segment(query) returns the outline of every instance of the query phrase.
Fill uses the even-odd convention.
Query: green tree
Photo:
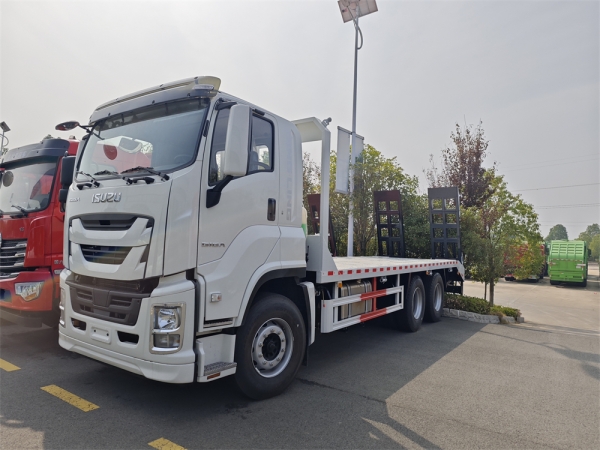
[[[405,238],[408,257],[427,257],[429,253],[429,233],[427,197],[418,193],[418,178],[405,174],[395,158],[388,158],[368,144],[354,166],[354,192],[352,196],[354,203],[354,254],[360,256],[377,254],[376,224],[374,218],[373,191],[400,189],[402,198]],[[349,195],[335,193],[337,154],[332,152],[330,162],[330,213],[336,241],[337,255],[346,256],[347,246]],[[320,191],[319,178],[319,167],[305,154],[303,160],[304,190],[306,206],[306,194]]]
[[[372,146],[367,145],[361,155],[357,160],[354,166],[354,188],[352,196],[354,208],[355,254],[359,256],[372,255],[377,254],[376,224],[374,220],[374,210],[373,195],[374,191],[391,190],[399,190],[401,194],[403,211],[406,210],[408,224],[405,220],[405,235],[412,229],[414,210],[419,204],[413,200],[417,196],[418,182],[417,177],[406,175],[398,163],[395,157],[387,158]],[[427,221],[427,212],[423,218]]]
[[[593,238],[590,244],[591,254],[592,252],[591,258],[597,261],[600,259],[600,234],[596,234]]]
[[[303,153],[303,204],[305,209],[309,212],[308,200],[307,199],[308,194],[320,193],[320,169],[310,157],[309,153]],[[312,225],[309,214],[309,218],[307,228],[309,234],[314,234],[315,230],[312,229]]]
[[[551,228],[548,235],[545,240],[547,241],[556,240],[568,240],[568,234],[566,228],[561,224],[557,224]]]
[[[582,231],[579,235],[578,240],[582,240],[587,242],[589,246],[596,235],[600,235],[600,227],[596,222],[595,224],[589,225],[583,233]]]
[[[539,244],[542,238],[539,232],[538,217],[531,204],[524,202],[520,195],[514,195],[509,192],[502,176],[494,176],[491,183],[492,193],[480,207],[468,207],[463,209],[462,220],[462,244],[466,259],[469,263],[471,276],[474,280],[489,284],[490,300],[490,305],[494,305],[494,289],[498,279],[506,274],[508,257],[514,250],[515,244],[526,243],[531,250]]]
[[[488,170],[482,166],[487,155],[489,142],[486,138],[481,122],[475,127],[469,126],[461,127],[457,122],[454,130],[451,134],[452,145],[442,150],[442,164],[440,170],[435,166],[434,157],[430,155],[431,168],[425,171],[430,187],[445,187],[458,186],[461,198],[461,206],[466,207],[481,206],[493,193],[491,188],[496,169],[494,162]]]

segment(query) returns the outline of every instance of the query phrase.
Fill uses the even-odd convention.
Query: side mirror
[[[59,203],[64,204],[66,203],[68,195],[68,189],[63,188],[59,190]]]
[[[74,171],[76,156],[67,156],[62,158],[61,165],[61,177],[60,175],[61,188],[59,192],[58,200],[61,205],[61,211],[64,211],[65,204],[67,200],[68,194],[68,187],[72,184],[74,175]]]
[[[239,104],[231,107],[230,112],[227,129],[224,155],[223,172],[224,175],[233,177],[245,175],[247,171],[251,126],[251,110],[249,106]]]
[[[67,187],[71,185],[73,181],[74,169],[76,156],[69,156],[67,157],[63,157],[62,161],[60,182],[63,187]]]

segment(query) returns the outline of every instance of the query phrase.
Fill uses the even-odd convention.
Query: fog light
[[[38,298],[41,292],[44,282],[19,283],[15,283],[15,293],[23,298],[24,301],[28,302]]]
[[[181,319],[181,307],[174,307],[154,306],[154,329],[167,331],[168,330],[174,330],[180,327]]]
[[[154,347],[159,348],[163,348],[174,349],[179,348],[180,344],[180,334],[154,334]]]

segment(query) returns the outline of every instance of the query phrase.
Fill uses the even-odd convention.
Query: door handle
[[[276,200],[272,198],[268,198],[268,210],[267,217],[268,221],[275,221],[276,213]]]

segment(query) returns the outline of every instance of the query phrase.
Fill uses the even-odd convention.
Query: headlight
[[[181,349],[184,331],[185,303],[179,303],[177,304],[166,304],[153,306],[152,311],[152,327],[150,341],[150,351],[153,353],[166,354],[177,352]]]
[[[31,301],[35,299],[40,295],[44,282],[19,283],[15,283],[15,293],[23,298],[23,300],[27,302]]]
[[[154,307],[154,329],[167,331],[168,330],[174,330],[180,327],[181,319],[181,307],[161,307]]]

